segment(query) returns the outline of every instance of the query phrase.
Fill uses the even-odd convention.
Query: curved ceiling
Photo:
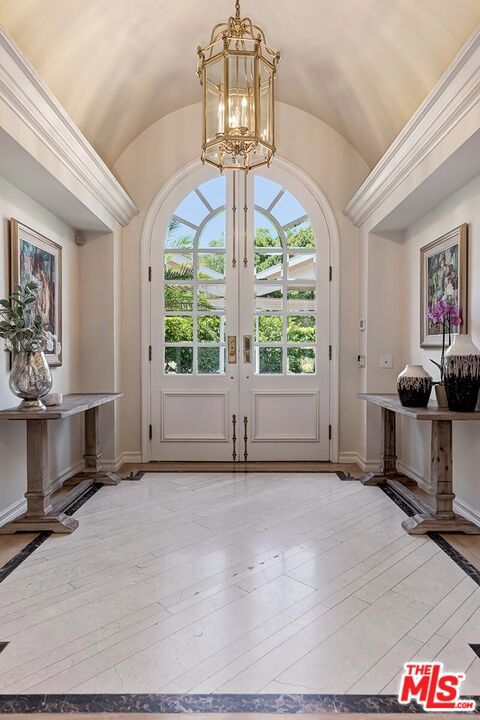
[[[242,0],[242,11],[265,29],[270,45],[283,53],[278,76],[278,99],[311,113],[330,125],[349,141],[372,167],[421,103],[480,20],[480,0],[286,0]],[[234,0],[0,0],[0,21],[34,65],[37,71],[105,161],[111,166],[131,141],[152,123],[171,111],[200,100],[199,83],[195,73],[197,44],[207,43],[213,25],[226,19],[233,9]]]

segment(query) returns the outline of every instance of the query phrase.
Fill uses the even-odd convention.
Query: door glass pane
[[[283,308],[283,287],[280,285],[275,285],[259,284],[255,286],[255,308],[256,312],[282,312]]]
[[[268,254],[260,253],[255,253],[254,258],[256,278],[258,280],[277,280],[283,278],[283,253],[272,253]]]
[[[170,374],[191,374],[193,371],[193,348],[189,347],[165,347],[165,373]]]
[[[315,374],[315,354],[316,352],[314,348],[290,348],[287,349],[288,374]]]
[[[316,271],[315,262],[316,258],[315,254],[297,254],[288,256],[288,280],[314,280],[316,276]]]
[[[316,293],[315,287],[295,286],[289,284],[287,292],[287,311],[290,312],[314,312],[316,307],[315,301]]]
[[[281,239],[278,230],[272,221],[264,214],[256,210],[255,213],[255,246],[259,248],[264,247],[282,247]]]
[[[255,341],[260,343],[283,342],[283,317],[279,316],[258,316],[255,320]]]
[[[198,264],[198,278],[203,280],[207,279],[210,280],[223,280],[225,276],[225,257],[224,253],[213,253],[203,254],[197,254]]]
[[[316,339],[316,321],[315,317],[309,316],[290,316],[287,320],[287,341],[298,343],[302,342],[307,343],[314,343]]]
[[[225,369],[225,348],[215,347],[198,347],[198,374],[217,374],[224,373]]]
[[[283,351],[282,347],[256,347],[256,372],[259,374],[282,374],[283,370]]]
[[[224,341],[224,332],[225,318],[218,316],[201,316],[197,318],[197,339],[199,343],[216,343]]]
[[[262,208],[267,209],[282,190],[281,186],[274,182],[268,179],[258,175],[256,175],[254,181],[255,203],[258,206]]]
[[[310,221],[306,219],[306,221],[289,228],[285,233],[288,247],[294,247],[315,248],[315,239],[312,225]]]
[[[175,212],[175,216],[188,221],[198,227],[207,216],[209,211],[206,205],[202,201],[197,194],[193,191],[182,201]]]
[[[164,335],[165,342],[171,343],[190,342],[193,340],[193,317],[189,316],[175,317],[168,316],[164,318],[164,326],[165,330]]]
[[[193,248],[195,235],[195,230],[175,218],[172,218],[168,226],[165,242],[165,247],[169,249],[176,249]]]
[[[199,249],[212,248],[225,248],[225,240],[226,218],[225,211],[221,211],[210,220],[207,223],[201,233],[199,240]]]
[[[222,284],[211,284],[209,285],[199,285],[197,288],[197,310],[202,311],[225,311],[225,295],[226,287]]]
[[[191,312],[193,309],[193,288],[191,285],[187,285],[176,283],[166,283],[164,290],[164,307],[166,312]]]
[[[286,191],[272,209],[272,213],[275,218],[282,227],[298,219],[306,216],[305,210],[292,194]]]
[[[193,280],[193,255],[174,253],[166,253],[164,257],[164,274],[165,280]]]
[[[225,205],[226,187],[226,180],[225,176],[219,176],[206,182],[199,186],[199,190],[213,209],[215,210]]]

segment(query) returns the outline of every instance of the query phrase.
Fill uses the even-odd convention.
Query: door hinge
[[[331,283],[333,276],[333,269],[331,265],[329,268],[329,280]]]
[[[151,282],[152,278],[152,268],[153,267],[149,266],[148,271],[148,281]]]
[[[153,429],[151,423],[149,426],[149,440],[152,440],[153,436]]]
[[[333,439],[332,438],[332,427],[333,426],[329,425],[329,440]]]
[[[332,347],[332,345],[329,345],[329,360],[331,361],[333,356]]]
[[[150,344],[149,349],[149,360],[151,363],[152,359],[152,347]]]

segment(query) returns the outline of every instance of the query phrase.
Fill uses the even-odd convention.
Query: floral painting
[[[11,220],[11,282],[13,286],[33,281],[37,282],[38,292],[38,303],[35,310],[41,317],[47,331],[56,337],[58,341],[52,352],[46,354],[47,360],[52,367],[62,365],[61,349],[61,246],[15,220]]]
[[[442,340],[442,330],[439,324],[434,322],[432,311],[442,303],[458,308],[460,315],[458,324],[452,326],[452,332],[465,332],[467,303],[467,225],[462,225],[443,236],[421,249],[421,347],[441,346]]]

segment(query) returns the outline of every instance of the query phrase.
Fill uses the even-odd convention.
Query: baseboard
[[[103,468],[110,471],[117,472],[123,465],[128,464],[138,464],[142,463],[142,456],[141,452],[137,451],[125,451],[115,460],[104,460],[102,464]]]
[[[11,521],[16,517],[26,511],[27,504],[26,499],[23,497],[4,510],[0,510],[0,526],[1,526]],[[66,480],[84,469],[84,464],[83,460],[80,460],[65,469],[60,473],[56,477],[51,483],[51,491],[54,492],[60,488]]]
[[[420,488],[429,494],[430,494],[431,490],[431,485],[430,481],[421,476],[416,469],[403,462],[399,460],[397,462],[397,468],[401,473],[414,480],[415,480]]]
[[[455,498],[454,503],[454,508],[456,512],[457,512],[468,520],[480,526],[480,512],[476,510],[463,501]]]
[[[340,452],[339,457],[339,463],[346,464],[355,464],[360,467],[363,472],[374,472],[379,470],[380,464],[380,460],[367,460],[359,455],[361,454],[354,451],[348,451],[344,452]]]

